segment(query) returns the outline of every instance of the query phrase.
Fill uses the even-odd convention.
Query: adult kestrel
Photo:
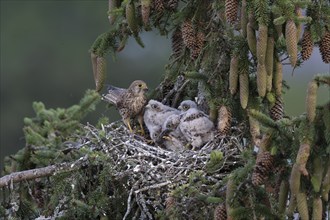
[[[128,89],[119,88],[114,86],[108,85],[108,93],[103,95],[102,99],[112,104],[116,107],[120,114],[125,124],[132,133],[132,129],[130,123],[130,119],[137,117],[139,123],[141,128],[141,131],[144,135],[143,124],[143,109],[147,102],[146,93],[149,90],[145,82],[141,80],[137,80],[132,82]]]

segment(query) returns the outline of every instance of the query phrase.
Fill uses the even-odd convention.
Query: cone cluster
[[[215,208],[214,215],[214,220],[227,220],[227,215],[226,208],[224,204],[220,204]]]
[[[225,3],[225,13],[227,22],[232,23],[230,24],[234,23],[237,19],[238,5],[238,0],[226,0]]]
[[[301,56],[304,61],[309,59],[313,51],[313,42],[312,38],[311,33],[309,30],[305,29],[305,30],[302,37],[302,43]]]
[[[253,185],[259,185],[263,184],[266,179],[267,179],[270,172],[273,168],[274,159],[272,155],[267,151],[266,151],[259,153],[257,156],[256,164],[255,165],[252,176],[252,181]]]
[[[271,107],[270,112],[270,117],[274,120],[276,121],[282,119],[284,115],[284,110],[283,101],[281,97],[282,96],[277,96],[275,101],[274,106]]]
[[[177,28],[173,33],[171,38],[172,46],[172,51],[175,58],[179,57],[181,55],[183,48],[183,43],[182,34],[180,28]]]
[[[327,30],[321,39],[320,46],[321,47],[319,47],[323,62],[326,63],[330,63],[330,31]]]
[[[220,134],[221,135],[225,135],[229,134],[231,127],[232,114],[230,109],[224,105],[220,107],[218,111],[218,121],[217,128]]]

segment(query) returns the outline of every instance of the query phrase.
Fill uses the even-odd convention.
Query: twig
[[[137,185],[139,181],[137,181],[133,186],[130,191],[127,201],[127,209],[125,214],[123,218],[123,220],[125,220],[128,216],[131,211],[132,207],[131,203],[132,201],[132,197],[134,190],[134,186],[136,186]]]
[[[171,181],[167,181],[165,182],[156,184],[144,187],[140,189],[135,191],[135,194],[145,191],[149,190],[150,189],[160,188],[167,185],[171,183]]]

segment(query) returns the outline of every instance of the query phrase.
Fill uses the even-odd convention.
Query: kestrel
[[[197,110],[197,105],[194,101],[190,100],[185,100],[181,102],[178,108],[180,111],[185,112],[191,108],[196,108]]]
[[[192,145],[193,149],[201,147],[205,142],[211,141],[214,137],[214,125],[213,123],[208,117],[205,113],[195,108],[190,108],[185,112],[181,114],[181,117],[179,127],[183,135],[191,145]]]
[[[119,88],[114,86],[109,85],[108,89],[108,93],[103,95],[102,99],[112,104],[116,107],[120,114],[125,124],[132,133],[132,129],[130,123],[130,119],[137,117],[141,128],[141,131],[144,135],[143,124],[143,109],[147,102],[146,93],[149,90],[145,82],[141,80],[137,80],[132,82],[128,89]]]
[[[178,114],[181,112],[176,109],[165,105],[155,100],[150,100],[146,106],[145,108],[144,117],[143,115],[144,122],[147,127],[149,131],[149,132],[158,130],[161,131],[163,124],[168,117],[173,114]]]
[[[162,131],[159,135],[158,138],[159,142],[163,143],[167,149],[174,151],[179,151],[184,149],[184,144],[185,146],[186,141],[180,129],[179,128],[180,120],[181,116],[177,114],[173,114],[168,117],[165,121],[162,127]]]

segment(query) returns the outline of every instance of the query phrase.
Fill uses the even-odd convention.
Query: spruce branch
[[[45,177],[54,175],[57,173],[70,172],[78,169],[83,165],[86,160],[86,158],[82,158],[72,163],[64,163],[52,165],[45,167],[33,169],[22,171],[12,173],[4,176],[0,178],[0,188],[7,186],[9,186],[9,184],[36,179],[41,177]]]

